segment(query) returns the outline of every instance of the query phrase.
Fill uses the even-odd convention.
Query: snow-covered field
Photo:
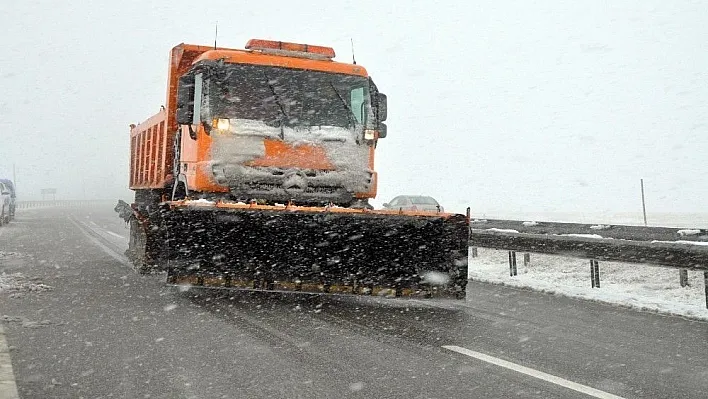
[[[469,259],[469,277],[474,280],[519,287],[525,287],[540,291],[621,305],[644,310],[690,317],[704,320],[708,320],[704,290],[703,271],[688,271],[690,287],[680,287],[678,270],[640,264],[613,262],[599,262],[601,288],[591,288],[589,260],[550,255],[532,254],[530,266],[523,266],[523,254],[517,251],[517,262],[518,276],[510,277],[508,258],[508,251],[478,248],[478,257]]]

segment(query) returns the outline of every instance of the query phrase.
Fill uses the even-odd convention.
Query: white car
[[[429,196],[415,195],[401,195],[394,198],[388,203],[383,204],[383,207],[387,209],[402,210],[416,210],[440,212],[444,212],[443,207],[433,198]]]
[[[5,224],[10,221],[11,209],[11,192],[9,187],[5,185],[5,183],[0,182],[0,226]]]

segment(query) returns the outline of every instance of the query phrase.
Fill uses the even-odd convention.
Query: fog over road
[[[22,210],[12,224],[0,228],[0,274],[13,283],[0,290],[0,316],[11,358],[20,398],[103,398],[364,397],[446,398],[461,397],[581,398],[588,397],[703,397],[708,390],[708,323],[664,316],[512,288],[470,282],[467,300],[422,300],[243,292],[165,287],[162,275],[138,276],[122,255],[129,232],[108,203],[106,208]]]

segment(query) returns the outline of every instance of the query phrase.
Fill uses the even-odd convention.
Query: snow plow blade
[[[162,248],[159,268],[167,270],[167,284],[262,290],[389,296],[451,297],[464,298],[467,281],[467,266],[469,223],[465,215],[438,213],[412,213],[335,208],[285,207],[222,203],[212,204],[193,201],[169,202],[170,212],[162,212],[166,246]]]

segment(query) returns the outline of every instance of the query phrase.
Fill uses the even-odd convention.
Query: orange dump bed
[[[163,188],[172,178],[172,169],[173,157],[172,146],[175,132],[169,132],[166,127],[167,112],[163,109],[144,122],[131,128],[130,139],[130,189],[142,189]]]
[[[130,179],[129,183],[130,189],[161,189],[172,181],[172,168],[174,156],[173,141],[178,128],[175,118],[178,78],[189,69],[196,58],[205,52],[213,49],[213,47],[184,44],[180,44],[171,49],[169,66],[168,85],[165,106],[156,114],[136,126],[131,126],[131,146]]]

